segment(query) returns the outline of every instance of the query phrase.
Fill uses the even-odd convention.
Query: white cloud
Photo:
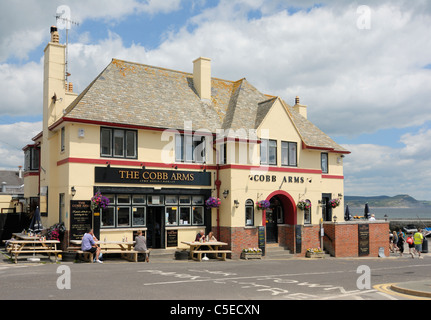
[[[42,129],[42,122],[31,123],[27,122],[19,122],[14,124],[4,125],[0,125],[0,169],[17,169],[19,165],[23,166],[23,153],[22,148],[31,142],[31,138],[37,135]]]

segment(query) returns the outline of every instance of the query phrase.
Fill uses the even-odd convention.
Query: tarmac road
[[[23,262],[15,265],[8,262],[0,264],[0,300],[145,300],[149,301],[168,300],[173,302],[178,300],[229,301],[251,300],[250,303],[266,300],[400,300],[419,299],[414,296],[392,291],[389,284],[412,282],[420,284],[431,282],[431,256],[426,256],[422,259],[412,259],[407,256],[401,258],[395,257],[383,258],[358,258],[344,259],[338,258],[314,259],[261,260],[253,261],[237,260],[200,262],[190,261],[154,260],[149,263],[131,263],[116,259],[107,261],[103,264],[85,263],[38,264]]]

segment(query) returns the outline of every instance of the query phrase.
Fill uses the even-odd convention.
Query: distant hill
[[[425,207],[431,207],[431,201],[425,201],[417,200],[412,197],[408,195],[398,195],[393,197],[385,196],[374,196],[370,197],[364,196],[345,196],[344,199],[345,205],[348,205],[352,207],[363,207],[367,203],[373,207],[402,207],[406,208]]]

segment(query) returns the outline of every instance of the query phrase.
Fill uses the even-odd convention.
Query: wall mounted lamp
[[[74,186],[72,186],[71,189],[71,194],[73,198],[76,194],[76,190]]]
[[[227,198],[229,194],[229,190],[225,190],[224,189],[223,194],[224,199],[226,199]]]
[[[234,200],[234,204],[235,208],[239,208],[239,201],[238,200]]]

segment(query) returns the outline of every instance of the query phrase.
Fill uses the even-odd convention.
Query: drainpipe
[[[220,190],[221,182],[219,179],[219,165],[217,164],[217,176],[215,183],[217,190],[217,198],[220,198]],[[216,222],[217,220],[217,236],[220,240],[220,210],[218,206],[217,208],[217,217]]]

